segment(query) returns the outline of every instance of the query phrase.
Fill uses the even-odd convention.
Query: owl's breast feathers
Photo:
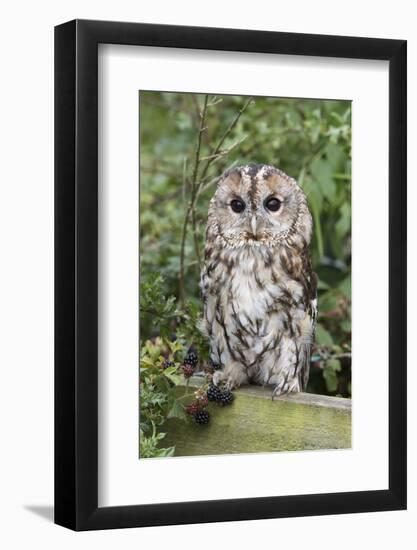
[[[205,263],[201,279],[201,288],[204,305],[204,315],[205,327],[210,339],[211,354],[213,359],[223,365],[233,362],[240,363],[246,370],[249,377],[260,383],[279,383],[283,377],[289,389],[282,387],[281,391],[294,391],[295,379],[299,390],[304,388],[307,381],[311,347],[314,337],[316,318],[316,299],[317,275],[312,272],[308,249],[305,242],[294,242],[273,247],[260,246],[222,247],[217,242],[206,242]]]

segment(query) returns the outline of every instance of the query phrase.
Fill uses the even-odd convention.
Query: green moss
[[[211,420],[209,426],[199,426],[190,421],[185,423],[174,419],[167,421],[163,428],[167,435],[163,442],[165,446],[175,446],[175,456],[212,455],[220,454],[329,449],[351,448],[351,415],[350,410],[304,404],[288,401],[272,400],[237,392],[235,400],[231,406],[223,408],[213,404],[209,406]]]

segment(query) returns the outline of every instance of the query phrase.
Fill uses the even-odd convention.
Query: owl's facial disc
[[[261,165],[249,165],[232,170],[221,180],[212,201],[210,211],[210,219],[215,225],[217,234],[221,235],[230,245],[249,244],[273,244],[288,236],[293,231],[300,217],[309,217],[308,208],[305,204],[305,197],[301,190],[293,179],[271,166]],[[307,238],[311,230],[311,221],[307,220],[306,230]]]

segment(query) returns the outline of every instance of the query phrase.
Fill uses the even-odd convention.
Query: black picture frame
[[[76,530],[85,530],[332,514],[406,509],[406,41],[212,28],[204,28],[96,21],[75,20],[55,27],[55,523]],[[237,499],[112,507],[98,507],[98,353],[97,346],[98,324],[98,129],[98,45],[103,43],[329,57],[383,60],[389,61],[389,488],[385,490]]]

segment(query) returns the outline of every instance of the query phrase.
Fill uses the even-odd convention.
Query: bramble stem
[[[205,94],[203,108],[200,117],[200,126],[198,132],[197,144],[196,148],[194,165],[191,184],[191,198],[185,214],[183,225],[181,242],[180,257],[179,291],[179,297],[183,306],[185,302],[185,269],[184,265],[185,261],[185,243],[187,234],[188,224],[190,219],[190,215],[192,215],[192,219],[194,238],[194,243],[197,259],[200,266],[200,254],[198,244],[198,237],[196,233],[195,202],[197,190],[197,180],[200,161],[200,156],[202,137],[202,133],[206,130],[205,125],[208,99],[208,95]]]

